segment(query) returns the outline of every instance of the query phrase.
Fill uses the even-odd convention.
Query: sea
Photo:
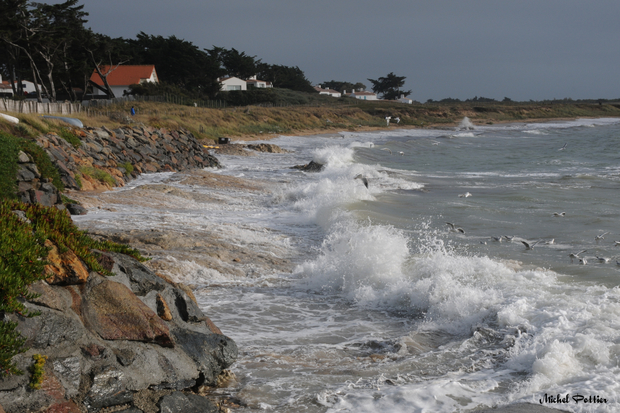
[[[408,412],[465,412],[526,402],[572,412],[619,412],[620,373],[620,118],[525,123],[474,125],[465,118],[458,127],[439,129],[400,129],[393,123],[383,131],[365,132],[346,131],[319,136],[279,136],[267,141],[289,151],[251,156],[216,155],[224,167],[207,172],[263,184],[261,191],[244,190],[243,186],[210,188],[184,182],[180,173],[145,174],[111,194],[164,184],[177,190],[160,192],[167,202],[145,199],[138,206],[107,201],[107,207],[73,218],[80,227],[123,230],[169,228],[183,238],[184,231],[207,230],[239,247],[291,263],[289,271],[244,265],[242,274],[208,267],[188,249],[181,258],[160,250],[152,257],[174,263],[168,275],[193,287],[202,310],[239,346],[239,358],[231,368],[237,380],[213,393],[236,401],[239,412]],[[291,167],[314,161],[325,165],[321,172],[305,172]],[[179,191],[205,196],[191,198],[178,196]]]

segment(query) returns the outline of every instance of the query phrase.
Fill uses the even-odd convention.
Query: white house
[[[333,89],[326,89],[322,88],[322,85],[318,85],[314,87],[315,90],[319,92],[319,94],[324,95],[328,95],[334,97],[341,97],[341,93]]]
[[[0,76],[0,96],[13,96],[13,90],[11,86],[10,81],[3,81],[1,74]],[[35,85],[34,83],[26,80],[21,81],[24,93],[28,94],[36,92]],[[38,89],[42,91],[40,85]]]
[[[414,103],[413,102],[413,100],[404,96],[402,93],[399,99],[397,99],[395,100],[401,103],[410,104]]]
[[[124,92],[129,90],[129,85],[145,83],[145,82],[158,83],[158,77],[154,65],[120,65],[112,70],[107,77],[107,81],[115,96],[119,97],[123,96]],[[95,69],[90,79],[90,83],[103,88],[104,83]],[[106,95],[104,91],[95,86],[93,86],[93,95]],[[103,66],[99,68],[103,74],[111,70],[109,66]]]
[[[246,81],[236,77],[226,77],[222,78],[218,78],[218,80],[221,85],[221,91],[231,91],[240,90],[244,91],[247,90],[247,83]]]
[[[344,95],[349,97],[353,97],[357,99],[364,100],[378,100],[376,94],[372,92],[369,92],[364,90],[361,90],[357,91],[352,91],[352,93],[347,94],[345,90]]]
[[[251,76],[246,82],[248,90],[250,88],[272,88],[273,86],[271,82],[256,79],[256,76]]]
[[[6,97],[13,96],[13,90],[10,84],[10,81],[4,81],[2,80],[2,76],[0,74],[0,97]]]

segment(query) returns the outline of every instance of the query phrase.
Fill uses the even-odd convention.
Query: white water
[[[294,261],[293,273],[248,270],[245,277],[201,265],[199,258],[160,255],[173,264],[168,275],[196,286],[200,303],[212,320],[239,344],[240,358],[233,368],[240,382],[229,391],[245,405],[243,411],[312,412],[451,412],[523,402],[537,403],[546,394],[599,396],[608,402],[594,405],[573,403],[547,406],[573,411],[616,411],[620,377],[620,272],[613,258],[610,264],[595,264],[594,255],[614,256],[620,254],[612,242],[620,238],[618,198],[620,179],[617,152],[620,135],[617,119],[538,124],[476,127],[474,132],[403,130],[367,134],[343,132],[339,137],[282,137],[270,142],[295,151],[291,154],[261,154],[259,158],[220,157],[225,168],[214,173],[267,181],[270,192],[250,193],[237,189],[216,191],[169,181],[170,185],[188,193],[208,194],[225,202],[218,205],[163,193],[162,208],[127,209],[117,204],[115,212],[90,213],[76,220],[83,225],[206,231],[228,238],[238,245]],[[322,173],[307,174],[287,168],[313,160],[327,165]],[[588,249],[591,265],[571,264],[567,253]],[[169,180],[171,176],[145,175],[134,186]],[[556,239],[526,251],[519,239],[532,241]],[[465,235],[447,232],[447,220],[465,228]],[[489,236],[515,235],[513,242],[493,242]],[[353,178],[360,173],[369,179],[369,189]],[[604,231],[612,232],[597,244],[593,238]],[[457,196],[467,191],[473,194],[468,199]],[[565,210],[565,219],[551,216]]]

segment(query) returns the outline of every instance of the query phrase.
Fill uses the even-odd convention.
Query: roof
[[[365,91],[355,91],[355,92],[348,94],[351,95],[376,95],[376,94],[371,92]]]
[[[324,89],[320,87],[316,86],[318,87],[314,87],[315,90],[319,92],[337,93],[341,93],[333,89]]]
[[[111,73],[107,76],[107,81],[110,86],[124,86],[134,84],[138,84],[143,80],[149,79],[154,71],[156,79],[157,77],[154,65],[120,65],[115,69],[113,69]],[[90,79],[90,80],[98,85],[103,86],[103,82],[95,69]],[[103,74],[110,70],[110,66],[101,66],[100,69]]]
[[[263,80],[253,79],[249,79],[245,81],[248,83],[253,83],[262,82],[268,84],[272,83],[271,82]]]

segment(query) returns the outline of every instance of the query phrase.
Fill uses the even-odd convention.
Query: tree
[[[382,94],[382,98],[388,100],[393,100],[398,98],[402,95],[407,96],[411,94],[411,90],[407,91],[404,91],[400,89],[405,83],[405,77],[397,76],[391,71],[386,77],[380,77],[376,80],[368,79],[372,84],[372,89],[375,93]]]
[[[126,63],[131,59],[130,55],[127,51],[127,45],[125,40],[121,38],[114,39],[107,36],[90,32],[93,35],[89,38],[89,42],[84,44],[84,47],[88,53],[95,70],[102,81],[104,85],[102,86],[90,81],[90,85],[99,89],[105,93],[110,98],[114,98],[115,95],[106,78],[122,64]]]
[[[245,52],[240,52],[233,48],[229,50],[219,47],[214,46],[212,49],[205,49],[209,55],[220,63],[224,74],[246,80],[253,76],[255,76],[257,72],[257,66],[261,63],[260,59],[256,60],[256,56],[250,56],[245,54]]]
[[[326,81],[321,84],[324,88],[333,89],[342,93],[345,91],[365,90],[367,86],[360,82],[354,84],[349,82],[339,81],[331,80],[333,81]]]
[[[225,71],[221,67],[221,63],[215,58],[188,41],[172,36],[165,38],[161,36],[148,35],[141,31],[135,40],[127,40],[128,44],[131,46],[135,64],[155,64],[160,81],[186,90],[197,97],[213,97],[219,92],[220,86],[216,78],[224,75]]]
[[[272,82],[274,87],[284,88],[294,90],[310,93],[316,93],[309,80],[305,76],[304,72],[298,67],[291,67],[280,65],[259,64],[257,74],[260,78],[260,79]]]

